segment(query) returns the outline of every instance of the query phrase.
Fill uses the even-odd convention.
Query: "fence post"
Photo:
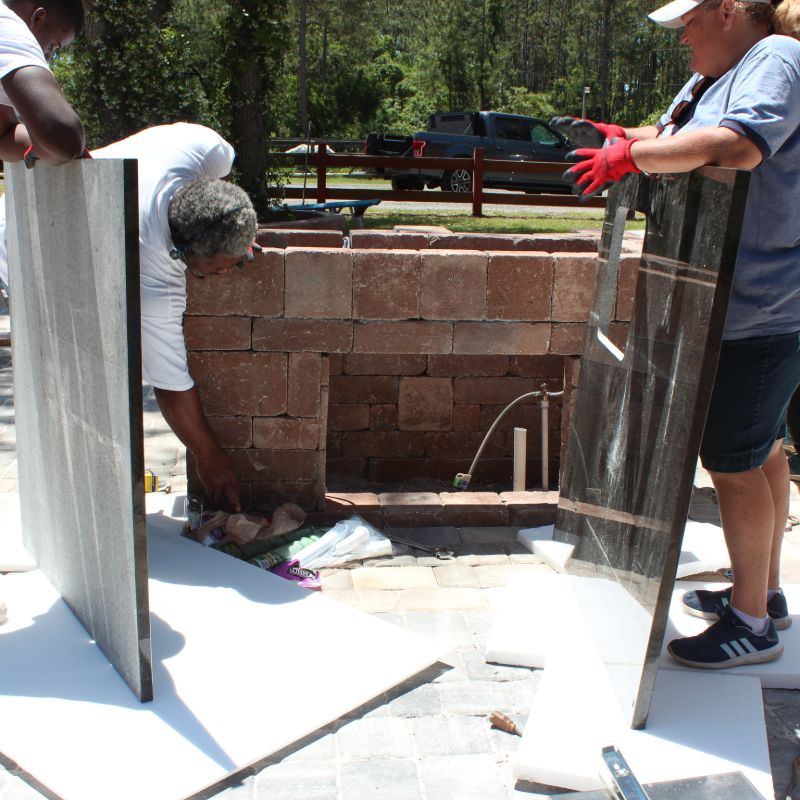
[[[327,144],[324,142],[317,142],[317,186],[316,197],[317,203],[324,203],[326,196],[326,173],[327,151]]]
[[[472,215],[476,217],[482,216],[482,199],[484,168],[484,149],[479,147],[474,149],[473,156],[473,163],[474,167],[472,184],[473,204],[473,208]]]

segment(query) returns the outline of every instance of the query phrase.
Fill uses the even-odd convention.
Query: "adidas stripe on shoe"
[[[722,611],[730,605],[732,586],[720,591],[702,590],[694,590],[684,593],[682,600],[684,610],[691,615],[706,619],[719,619]],[[792,623],[792,618],[789,614],[786,599],[781,590],[778,590],[767,603],[767,612],[774,623],[777,630],[786,630]]]
[[[776,659],[783,653],[783,646],[780,642],[773,621],[769,620],[767,629],[763,635],[757,635],[737,616],[730,606],[726,606],[720,616],[719,620],[702,633],[696,636],[672,640],[668,645],[668,651],[675,660],[687,666],[704,669],[723,669],[745,664],[754,664],[768,662]]]

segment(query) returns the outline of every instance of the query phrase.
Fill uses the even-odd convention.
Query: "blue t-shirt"
[[[670,119],[673,107],[691,97],[691,90],[700,78],[696,73],[677,96],[658,124],[662,137],[706,127],[727,127],[746,137],[758,147],[764,160],[753,169],[724,334],[724,339],[738,339],[800,331],[800,42],[787,36],[771,35],[756,43],[738,63],[716,81],[698,101],[690,120],[676,130]]]

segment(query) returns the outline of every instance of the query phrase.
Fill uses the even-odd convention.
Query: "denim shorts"
[[[761,467],[766,460],[775,442],[786,435],[786,414],[791,397],[800,383],[800,332],[789,334],[723,341],[707,419],[700,450],[702,465],[710,471],[729,473],[742,472]]]

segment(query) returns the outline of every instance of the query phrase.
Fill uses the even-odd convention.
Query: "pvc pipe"
[[[541,451],[542,449],[542,491],[549,491],[549,471],[548,467],[549,453],[549,439],[548,435],[549,421],[549,399],[548,394],[544,391],[541,402],[542,428]]]
[[[513,479],[513,491],[525,491],[526,475],[527,428],[514,428],[514,456]]]

